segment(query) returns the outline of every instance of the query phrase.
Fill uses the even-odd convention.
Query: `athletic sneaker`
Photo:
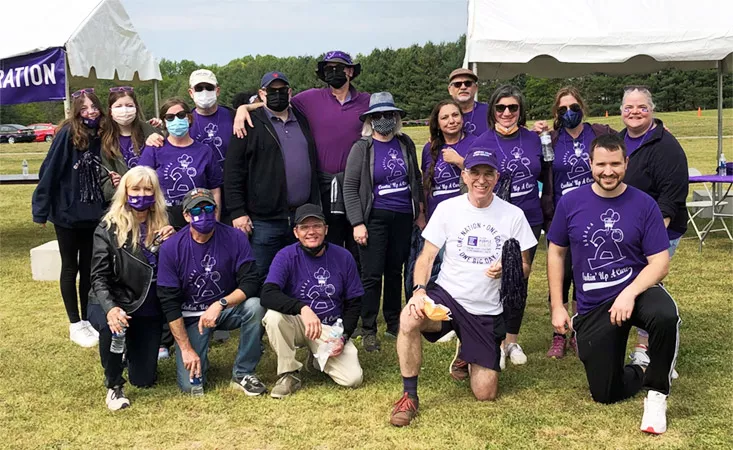
[[[97,330],[94,328],[90,322],[86,320],[82,320],[82,322],[91,332],[97,339],[99,338],[99,334]]]
[[[109,410],[116,411],[126,408],[130,406],[130,401],[126,397],[122,388],[122,386],[116,386],[108,390],[106,398],[106,404]]]
[[[272,390],[271,397],[276,398],[284,398],[298,391],[302,386],[301,380],[296,376],[298,372],[289,372],[282,375],[278,380]]]
[[[505,370],[506,366],[506,355],[507,357],[505,350],[503,346],[500,346],[500,362],[499,362],[501,371],[502,370]]]
[[[644,400],[644,413],[643,415],[640,429],[644,432],[654,434],[661,434],[665,432],[667,428],[666,412],[667,408],[667,396],[657,391],[649,390],[647,396]]]
[[[242,377],[233,377],[231,382],[231,386],[243,391],[246,395],[251,396],[258,396],[267,392],[267,388],[259,379],[254,373],[250,375],[246,375]]]
[[[373,352],[381,350],[381,345],[375,334],[365,334],[362,339],[363,347],[366,352]]]
[[[393,339],[396,339],[398,334],[398,330],[396,329],[391,329],[393,330],[387,329],[385,332],[385,337]]]
[[[459,358],[459,354],[461,346],[460,341],[456,340],[456,349],[454,357],[449,367],[449,373],[453,379],[459,381],[463,381],[469,377],[468,363]]]
[[[522,365],[527,363],[527,357],[523,351],[520,345],[516,343],[509,343],[505,345],[505,351],[511,362],[515,365]]]
[[[170,358],[170,353],[168,348],[164,346],[160,346],[162,347],[159,347],[158,358],[157,356],[158,361],[164,360]]]
[[[78,321],[80,322],[73,323],[69,325],[70,340],[80,346],[88,348],[93,347],[98,344],[98,339],[85,325],[83,321]]]
[[[547,353],[547,357],[553,359],[560,359],[564,357],[565,353],[566,340],[564,336],[555,334],[554,333],[551,346]]]
[[[646,347],[636,346],[629,356],[631,360],[630,365],[637,365],[641,367],[645,368],[650,364],[650,359],[647,353]]]
[[[456,332],[452,330],[437,340],[436,342],[443,343],[449,342],[455,338],[456,338]]]
[[[223,343],[229,340],[230,336],[230,332],[227,330],[215,330],[212,337],[213,341],[217,343]]]
[[[419,401],[417,397],[409,396],[407,392],[404,392],[402,397],[396,403],[391,414],[390,421],[392,425],[400,427],[409,425],[413,419],[417,416],[418,412]]]

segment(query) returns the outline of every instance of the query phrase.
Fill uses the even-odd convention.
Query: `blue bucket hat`
[[[407,113],[403,110],[396,107],[394,101],[392,94],[388,92],[379,92],[377,93],[371,94],[369,105],[369,109],[363,113],[359,117],[362,122],[371,114],[379,112],[396,111],[400,113],[400,117],[404,118]]]
[[[321,61],[318,62],[316,72],[317,75],[320,80],[325,81],[324,68],[327,63],[339,63],[354,69],[352,80],[356,78],[361,73],[361,64],[357,63],[355,64],[349,54],[338,50],[334,50],[326,53]]]

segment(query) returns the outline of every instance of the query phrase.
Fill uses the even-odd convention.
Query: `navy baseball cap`
[[[277,80],[283,81],[286,85],[290,86],[289,80],[284,73],[276,71],[272,71],[274,72],[269,72],[264,75],[261,81],[261,87],[266,88],[273,82]]]
[[[295,216],[295,223],[299,224],[306,219],[310,217],[316,218],[326,223],[326,220],[324,214],[321,207],[317,205],[311,204],[304,204],[296,209]]]
[[[486,148],[481,148],[477,147],[469,149],[469,152],[464,160],[464,165],[465,169],[470,169],[479,165],[487,165],[499,171],[499,165],[494,150]]]

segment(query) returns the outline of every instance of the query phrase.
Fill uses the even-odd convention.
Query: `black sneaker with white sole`
[[[258,396],[263,394],[267,392],[267,388],[259,379],[254,373],[250,375],[246,375],[242,377],[236,377],[232,378],[231,385],[236,388],[243,391],[246,395],[251,396]]]
[[[115,411],[126,408],[130,406],[130,401],[126,397],[122,388],[122,386],[115,386],[112,388],[108,389],[106,400],[106,405],[111,411]]]

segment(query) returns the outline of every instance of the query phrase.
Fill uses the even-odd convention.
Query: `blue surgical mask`
[[[166,121],[166,127],[169,133],[174,136],[179,137],[183,137],[188,132],[189,128],[189,123],[188,118],[181,119],[177,117],[170,121]]]
[[[560,117],[560,121],[563,127],[569,129],[573,129],[581,123],[583,118],[583,114],[582,110],[576,112],[569,109]]]

